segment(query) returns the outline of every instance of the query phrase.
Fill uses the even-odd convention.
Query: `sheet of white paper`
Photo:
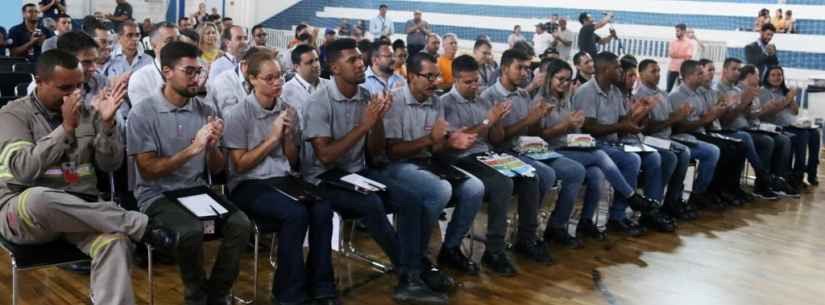
[[[196,217],[203,217],[216,216],[215,211],[211,210],[212,203],[215,201],[209,195],[205,194],[198,194],[200,195],[195,195],[183,197],[179,197],[178,200],[182,205],[195,214]],[[220,205],[218,204],[215,202],[216,205]]]
[[[179,197],[178,199],[185,207],[191,211],[198,217],[217,216],[216,211],[221,215],[229,213],[229,211],[207,194],[200,194],[191,196]]]

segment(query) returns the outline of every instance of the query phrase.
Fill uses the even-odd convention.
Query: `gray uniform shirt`
[[[599,124],[608,125],[617,123],[621,117],[628,113],[624,103],[625,98],[620,90],[615,86],[611,85],[608,92],[604,92],[597,84],[595,77],[591,79],[579,87],[576,92],[571,101],[575,111],[582,111],[587,119],[596,119]],[[618,141],[618,135],[615,133],[602,136],[596,139],[610,141]]]
[[[532,101],[529,94],[525,89],[519,88],[513,91],[508,91],[501,83],[500,78],[494,85],[486,89],[481,93],[481,97],[491,103],[487,104],[491,107],[496,104],[510,100],[512,103],[511,111],[499,122],[505,126],[509,126],[514,124],[523,119],[528,115]],[[527,135],[529,129],[525,128],[521,130],[509,141],[496,145],[496,150],[512,150],[516,143],[519,136]]]
[[[444,113],[443,104],[437,96],[433,96],[423,102],[417,101],[413,96],[408,86],[392,90],[393,103],[391,108],[383,119],[385,135],[386,139],[396,139],[404,141],[412,141],[429,135],[435,123],[439,119],[444,118]],[[432,157],[432,152],[428,149],[417,153],[411,158],[427,158]]]
[[[217,112],[212,107],[198,99],[191,99],[182,107],[176,107],[167,100],[160,90],[135,106],[129,114],[127,133],[127,153],[132,156],[147,152],[155,152],[160,157],[170,157],[191,145],[198,130],[206,124],[209,116],[217,116]],[[135,195],[142,210],[146,210],[151,203],[162,197],[163,192],[202,185],[206,185],[204,176],[207,164],[206,155],[206,151],[190,159],[182,166],[167,176],[154,179],[145,179],[138,169]]]
[[[704,97],[697,91],[692,90],[683,84],[668,94],[666,103],[673,109],[680,109],[684,104],[688,104],[693,107],[693,111],[686,120],[691,122],[700,120],[704,113],[709,110],[709,106],[705,101]],[[678,136],[687,138],[693,140],[696,138],[689,134],[679,134]],[[703,132],[705,131],[704,127],[700,127],[695,130],[697,132]]]
[[[717,93],[726,96],[737,96],[738,103],[741,103],[741,96],[743,92],[741,88],[737,86],[733,86],[720,82],[716,84],[716,89]],[[723,129],[737,130],[745,128],[750,125],[748,114],[744,113],[739,113],[733,121],[722,125]],[[759,102],[758,100],[754,100],[751,108],[751,112],[758,111]]]
[[[364,88],[359,86],[355,95],[351,98],[346,98],[338,89],[333,77],[329,85],[321,87],[311,95],[303,110],[302,131],[302,138],[305,142],[301,154],[302,171],[306,180],[311,183],[318,182],[315,178],[320,174],[332,168],[338,168],[350,172],[358,172],[366,167],[366,138],[362,137],[353,147],[341,156],[330,166],[323,165],[317,158],[311,143],[306,142],[316,138],[328,137],[334,141],[343,137],[358,125],[361,119],[362,115],[370,100],[369,92]]]
[[[443,103],[445,119],[449,124],[451,129],[457,129],[467,127],[472,127],[482,123],[487,118],[487,114],[489,107],[489,102],[480,97],[476,97],[471,100],[464,98],[455,87],[449,92],[441,97],[441,103]],[[462,158],[474,154],[486,152],[491,150],[491,146],[488,139],[489,130],[485,128],[482,133],[478,134],[477,139],[469,149],[462,151],[458,151],[450,150],[450,156],[457,158]]]
[[[646,85],[642,84],[634,95],[634,99],[638,99],[649,96],[658,96],[658,101],[654,107],[650,112],[650,118],[656,121],[664,121],[668,119],[675,108],[666,100],[666,96],[664,92],[658,88],[650,88]],[[669,126],[650,135],[661,138],[669,138],[672,132],[671,128]]]
[[[785,127],[791,125],[795,122],[795,116],[789,108],[785,108],[777,113],[765,117],[765,121],[774,124]],[[759,99],[762,107],[776,100],[785,100],[785,95],[779,90],[774,90],[763,88],[761,90]]]
[[[560,123],[573,112],[574,112],[572,104],[569,96],[565,96],[561,101],[555,97],[545,98],[544,102],[554,105],[554,110],[539,121],[539,124],[542,129],[550,128]],[[565,146],[565,139],[566,133],[555,138],[550,139],[544,138],[548,143],[549,147],[553,149],[559,148]],[[538,96],[534,99],[534,103],[540,102],[542,96]],[[571,130],[567,133],[579,133],[578,129]]]
[[[254,150],[270,136],[273,122],[284,111],[288,111],[292,107],[280,100],[276,104],[271,110],[264,109],[260,104],[254,94],[250,94],[239,104],[226,113],[225,121],[224,146],[228,149]],[[279,144],[255,167],[243,173],[238,173],[235,164],[230,160],[228,186],[232,191],[241,181],[255,179],[263,179],[286,176],[290,170],[290,165],[283,152],[283,147]]]
[[[718,100],[718,92],[711,88],[707,88],[701,85],[696,91],[702,98],[704,107],[699,115],[703,114],[708,111],[717,104]],[[718,118],[712,122],[712,130],[721,130],[721,124]],[[700,130],[705,131],[705,129],[703,128]]]

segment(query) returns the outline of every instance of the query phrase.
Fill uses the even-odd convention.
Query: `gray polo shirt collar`
[[[411,91],[411,87],[409,86],[405,86],[398,90],[404,90],[404,95],[405,101],[404,101],[407,105],[416,106],[430,106],[434,104],[433,99],[434,101],[434,96],[431,96],[426,100],[423,102],[419,102],[414,96]]]
[[[679,86],[679,90],[683,93],[688,97],[691,97],[699,95],[699,90],[703,88],[702,86],[698,87],[695,91],[690,89],[687,85],[683,84]]]
[[[281,112],[286,110],[286,104],[278,97],[273,109],[269,110],[263,108],[259,102],[257,97],[254,91],[245,98],[245,102],[251,104],[255,114],[255,118],[260,119],[264,119],[268,117],[277,115]]]
[[[176,106],[169,102],[163,93],[163,87],[161,87],[160,91],[155,93],[162,102],[160,103],[152,103],[158,113],[179,112],[193,112],[193,98],[188,98],[186,104],[181,107]]]
[[[462,96],[454,86],[448,93],[448,94],[452,95],[456,102],[464,104],[469,103],[474,103],[478,101],[478,97],[477,96],[475,97],[471,100],[466,99],[464,96]]]
[[[335,81],[335,77],[331,77],[329,86],[325,86],[325,89],[328,90],[329,95],[334,101],[339,102],[370,102],[367,100],[361,100],[360,97],[364,96],[362,91],[366,89],[359,85],[355,94],[352,98],[348,98],[343,95],[337,87],[337,85]],[[369,94],[366,95],[369,96]]]
[[[526,91],[521,88],[516,87],[516,90],[512,91],[507,90],[503,85],[500,78],[499,78],[493,87],[494,87],[497,93],[505,98],[514,97],[512,96],[528,97]]]

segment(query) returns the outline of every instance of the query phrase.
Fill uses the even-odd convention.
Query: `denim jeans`
[[[679,143],[671,142],[673,149],[664,150],[662,149],[657,149],[660,155],[662,176],[663,181],[667,183],[667,192],[663,202],[676,202],[681,196],[684,186],[684,180],[690,157],[690,149]]]
[[[401,247],[398,234],[386,217],[387,213],[397,210],[396,203],[389,200],[388,194],[371,193],[363,194],[358,192],[347,190],[324,184],[321,184],[317,189],[320,195],[325,199],[331,201],[332,208],[344,218],[350,219],[354,218],[361,219],[366,226],[369,233],[395,266],[400,266],[400,257]],[[385,180],[376,175],[375,171],[371,169],[365,169],[358,173],[368,178],[378,180],[382,183],[387,184]]]
[[[799,175],[806,173],[810,176],[816,176],[819,160],[820,140],[819,129],[803,129],[791,127],[786,127],[785,130],[794,134],[792,138],[793,148],[793,170],[794,174]]]
[[[744,147],[745,157],[757,173],[757,175],[763,175],[768,173],[767,168],[761,160],[760,156],[768,154],[773,151],[773,141],[767,137],[758,137],[759,145],[754,144],[757,139],[753,138],[751,134],[743,131],[736,131],[734,132],[726,132],[724,135],[742,140],[742,144]],[[757,147],[760,147],[761,153],[757,152]]]
[[[640,168],[643,172],[646,185],[644,187],[645,195],[653,199],[661,202],[663,198],[664,186],[662,179],[661,166],[661,158],[658,152],[628,153],[611,146],[602,146],[602,148],[620,168],[629,164],[640,164]],[[616,220],[620,220],[626,217],[625,211],[627,207],[627,199],[619,196],[615,196],[614,201],[610,209],[610,218]],[[634,172],[622,170],[628,183],[635,189],[640,170]]]
[[[548,160],[544,160],[545,164],[550,166],[555,172],[558,178],[561,182],[561,188],[559,192],[558,198],[550,220],[550,225],[554,227],[561,227],[567,224],[575,206],[575,201],[579,191],[585,178],[585,168],[580,163],[565,157],[560,157]]]
[[[505,245],[505,237],[507,226],[507,212],[514,193],[518,196],[518,210],[519,215],[518,234],[519,241],[528,242],[535,242],[538,225],[537,217],[539,206],[539,181],[538,177],[531,178],[523,177],[510,178],[487,166],[482,164],[475,159],[475,154],[457,160],[455,165],[472,174],[484,183],[485,197],[489,203],[488,209],[487,242],[486,246],[487,251],[496,252],[504,251]]]
[[[275,223],[280,226],[277,253],[278,267],[273,275],[272,292],[279,302],[297,304],[305,301],[309,298],[317,298],[332,297],[336,295],[336,289],[331,254],[332,210],[330,201],[323,200],[309,204],[299,203],[273,189],[271,183],[261,180],[248,180],[239,184],[231,194],[232,200],[253,219],[260,223]],[[309,253],[306,263],[304,263],[303,241],[308,231]]]
[[[741,191],[740,182],[741,176],[746,163],[748,146],[746,141],[738,141],[717,138],[710,135],[696,133],[695,136],[700,140],[708,143],[719,149],[719,158],[714,171],[714,175],[706,190],[707,192],[716,193],[736,193]],[[745,134],[748,139],[750,135]],[[700,175],[702,170],[700,165]]]
[[[788,178],[790,173],[790,161],[792,158],[792,144],[791,139],[789,136],[782,134],[773,134],[768,136],[773,140],[774,145],[774,149],[772,153],[772,158],[768,160],[770,162],[768,167],[774,175],[785,178]]]
[[[538,180],[539,194],[539,205],[541,206],[544,204],[545,196],[555,183],[558,177],[554,168],[542,162],[523,155],[511,154],[515,156],[519,159],[535,168]]]
[[[606,178],[619,197],[626,198],[632,195],[634,190],[623,175],[624,171],[639,172],[640,163],[631,164],[626,168],[619,168],[607,154],[602,150],[562,150],[557,151],[568,158],[578,162],[586,168],[585,178],[586,188],[582,213],[582,218],[592,219],[599,202],[603,195],[601,186]]]
[[[398,237],[402,240],[400,244],[399,261],[398,269],[400,274],[423,271],[423,265],[424,249],[428,242],[437,219],[452,195],[452,191],[448,182],[442,180],[410,163],[394,162],[384,168],[372,171],[370,178],[387,185],[387,195],[396,209]],[[419,185],[423,188],[412,187]]]
[[[484,193],[484,185],[479,179],[471,175],[466,180],[455,182],[449,182],[444,180],[416,164],[403,162],[397,162],[390,165],[385,170],[390,177],[408,186],[414,186],[419,201],[423,206],[424,215],[422,219],[421,240],[422,251],[426,250],[429,244],[429,239],[439,217],[451,199],[455,200],[455,208],[452,218],[445,235],[445,245],[449,247],[457,247],[470,228],[475,217],[482,204]]]
[[[720,149],[716,146],[709,143],[697,140],[695,143],[690,145],[690,160],[698,160],[699,164],[697,170],[698,174],[694,182],[693,187],[693,192],[703,193],[707,190],[712,181],[716,167],[720,157]]]

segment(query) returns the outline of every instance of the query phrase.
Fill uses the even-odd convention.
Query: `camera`
[[[558,29],[558,25],[556,22],[550,21],[551,22],[546,22],[544,25],[545,30],[549,33],[553,33],[557,31]]]

